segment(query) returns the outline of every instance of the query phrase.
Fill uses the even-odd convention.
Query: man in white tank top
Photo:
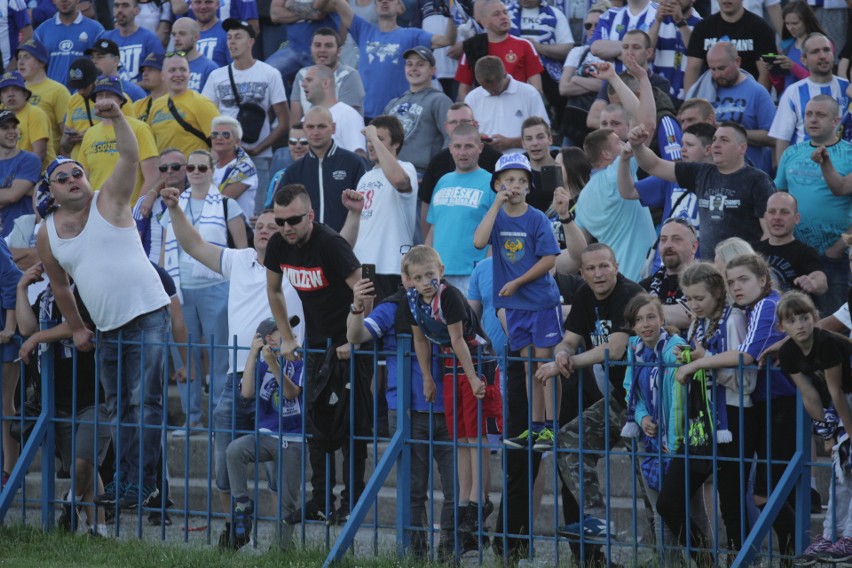
[[[58,156],[47,168],[38,192],[50,194],[41,213],[46,220],[39,233],[37,248],[54,290],[56,301],[72,330],[75,347],[84,352],[97,346],[99,375],[111,421],[133,424],[139,422],[144,409],[145,424],[151,426],[142,432],[132,427],[124,427],[112,437],[117,446],[119,464],[113,481],[93,500],[102,506],[117,503],[121,508],[133,508],[157,496],[156,465],[160,452],[160,425],[162,421],[164,367],[170,323],[167,307],[170,302],[159,277],[144,252],[130,209],[138,162],[138,145],[129,125],[115,100],[104,98],[95,102],[94,109],[99,117],[113,121],[119,159],[110,177],[95,195],[84,170],[76,161]],[[75,304],[68,278],[72,278],[98,330],[96,345],[93,331],[85,327]],[[118,357],[120,337],[122,357]],[[140,444],[143,461],[139,464]]]

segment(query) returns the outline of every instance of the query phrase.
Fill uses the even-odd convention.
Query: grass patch
[[[220,552],[216,547],[146,541],[133,538],[123,539],[92,538],[80,535],[72,535],[58,531],[45,532],[36,527],[19,525],[0,526],[0,565],[18,568],[130,568],[231,568],[278,568],[283,566],[293,568],[316,568],[322,566],[327,553],[320,550],[295,550],[284,553],[277,550],[261,553],[238,553]],[[415,568],[435,565],[390,558],[356,558],[349,555],[337,566],[348,568]]]

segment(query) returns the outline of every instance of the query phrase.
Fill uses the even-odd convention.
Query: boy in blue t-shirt
[[[278,448],[281,448],[280,478],[277,483],[284,521],[279,538],[279,545],[284,551],[288,548],[292,538],[295,522],[290,521],[300,512],[299,499],[301,477],[303,432],[301,396],[302,392],[303,364],[301,360],[291,362],[280,359],[275,352],[282,338],[272,318],[260,322],[251,345],[239,391],[244,399],[253,400],[257,392],[257,432],[255,436],[243,436],[232,441],[227,447],[226,458],[234,505],[232,528],[234,540],[233,548],[237,549],[249,543],[254,509],[247,487],[246,465],[278,459]]]
[[[550,271],[554,268],[559,249],[550,221],[542,212],[528,205],[525,200],[531,184],[531,169],[528,159],[520,153],[503,155],[498,161],[492,178],[491,187],[497,194],[495,201],[475,231],[473,244],[480,249],[492,244],[494,305],[496,309],[504,308],[510,349],[520,351],[522,357],[528,357],[532,345],[534,359],[548,360],[553,357],[553,349],[562,339],[561,312],[558,289]],[[524,450],[531,442],[535,451],[553,450],[555,438],[553,430],[547,426],[558,419],[561,396],[561,383],[557,380],[555,389],[548,387],[546,381],[528,383],[528,394],[532,400],[532,431],[527,430],[518,437],[504,440],[505,446]],[[525,362],[527,378],[531,376],[529,365]]]

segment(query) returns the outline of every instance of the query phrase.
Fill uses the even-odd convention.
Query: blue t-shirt
[[[0,239],[0,329],[5,328],[6,320],[6,311],[16,309],[16,288],[22,274],[14,262],[10,251],[4,239]],[[3,362],[11,362],[12,358]]]
[[[533,311],[551,309],[559,304],[559,292],[554,279],[550,273],[521,286],[510,296],[499,296],[498,292],[507,283],[520,277],[527,272],[543,257],[560,254],[559,248],[549,220],[540,210],[528,206],[526,212],[517,217],[511,217],[501,208],[496,217],[490,238],[492,253],[497,260],[493,264],[493,303],[495,308],[504,308]]]
[[[261,360],[256,365],[256,395],[259,399],[257,409],[257,419],[258,431],[263,433],[302,434],[302,396],[294,400],[283,398],[280,392],[278,377],[271,373],[265,361]],[[282,371],[297,386],[301,387],[303,378],[303,361],[290,362],[279,357],[279,362],[282,366]],[[281,418],[279,431],[279,414]]]
[[[399,301],[386,301],[379,304],[364,320],[364,325],[375,341],[381,345],[381,350],[395,352],[397,347],[395,323],[399,306]],[[424,398],[422,372],[416,357],[411,357],[411,409],[415,411],[426,412],[431,408]],[[398,363],[396,355],[387,355],[386,359],[388,378],[386,397],[388,408],[393,410],[397,409],[397,389]],[[443,395],[443,382],[436,379],[441,376],[437,357],[432,358],[432,376],[435,380],[437,395],[432,407],[434,412],[444,412]],[[402,295],[400,299],[403,303],[403,309],[408,309],[406,296]]]
[[[426,220],[433,225],[433,247],[438,251],[445,266],[445,274],[453,276],[458,275],[470,275],[476,263],[485,258],[487,251],[476,249],[473,244],[473,234],[495,199],[495,195],[490,186],[492,174],[481,168],[474,171],[463,173],[450,172],[441,177],[435,187]]]
[[[677,183],[653,176],[637,181],[635,187],[640,196],[639,201],[642,205],[651,208],[663,208],[662,220],[668,219],[672,217],[687,218],[693,225],[698,232],[699,228],[699,219],[696,195],[680,187]],[[653,272],[661,267],[661,260],[657,249],[655,257]],[[676,205],[675,211],[671,210]]]
[[[130,80],[120,79],[122,88],[126,95],[130,97],[131,101],[135,102],[142,99],[146,97],[147,95],[146,91],[131,81]]]
[[[15,157],[5,160],[0,160],[0,192],[8,191],[15,180],[24,180],[37,183],[41,174],[41,161],[35,154],[25,151],[20,151]],[[12,230],[15,219],[23,215],[34,214],[32,196],[26,195],[16,202],[8,204],[0,210],[0,235],[4,238],[9,235]]]
[[[768,91],[754,79],[749,78],[732,87],[719,88],[713,106],[716,112],[716,122],[731,121],[738,123],[747,130],[764,130],[769,131],[776,112],[776,108]],[[767,146],[754,146],[750,144],[747,149],[746,157],[750,160],[755,167],[769,173],[771,169],[771,149]]]
[[[810,160],[814,147],[808,142],[802,142],[787,148],[782,155],[776,175],[775,184],[778,189],[789,191],[798,201],[800,220],[795,229],[795,238],[824,254],[825,249],[834,244],[852,223],[852,200],[847,196],[835,196],[826,184],[819,165]],[[834,167],[842,177],[852,173],[852,144],[842,140],[826,148]]]
[[[745,337],[737,350],[743,353],[748,353],[756,360],[763,351],[768,347],[784,338],[786,334],[780,330],[776,316],[776,307],[781,295],[773,289],[768,296],[758,301],[752,306],[746,308],[747,328]],[[769,372],[771,382],[767,390],[767,373],[764,369],[758,373],[755,389],[751,398],[756,402],[767,400],[767,391],[771,398],[786,396],[796,396],[796,387],[789,377],[781,371],[776,369]]]
[[[614,251],[620,272],[628,279],[638,281],[648,250],[653,246],[656,236],[650,212],[636,200],[624,200],[619,194],[617,184],[617,172],[621,157],[617,158],[610,166],[593,174],[579,196],[575,212],[577,225],[586,230],[599,241],[610,246]],[[631,159],[631,171],[634,177],[637,169],[635,159]]]
[[[491,341],[494,352],[498,355],[502,355],[508,342],[507,336],[498,317],[493,301],[493,257],[489,256],[478,263],[471,276],[467,296],[469,300],[482,302],[482,314],[481,319],[483,328]]]
[[[316,30],[325,27],[330,28],[336,31],[340,30],[340,20],[338,14],[326,14],[321,20],[304,20],[287,25],[287,48],[303,53],[310,54],[310,48],[313,36]]]
[[[200,32],[200,38],[196,45],[197,51],[215,63],[217,67],[221,67],[230,64],[232,61],[227,45],[227,34],[222,27],[221,21],[208,30]]]
[[[148,29],[140,27],[130,36],[122,36],[117,28],[104,32],[103,37],[113,41],[119,46],[121,63],[120,78],[125,82],[135,81],[141,72],[140,67],[141,62],[151,53],[163,53],[164,51],[161,43],[156,35]],[[134,101],[133,96],[128,93]]]
[[[63,84],[67,84],[69,77],[69,70],[72,62],[83,56],[86,49],[91,48],[104,31],[103,26],[98,22],[85,17],[80,13],[74,22],[70,25],[65,25],[59,22],[59,15],[45,21],[36,30],[34,36],[38,41],[45,45],[49,54],[47,76],[51,79]]]
[[[19,42],[19,35],[22,29],[30,25],[30,19],[27,10],[27,3],[23,0],[8,0],[5,4],[6,8],[2,16],[5,20],[0,28],[0,51],[4,67],[8,69],[8,65],[12,56],[16,53]]]
[[[430,47],[433,34],[414,28],[397,28],[389,32],[383,32],[376,26],[355,15],[349,32],[357,44],[360,51],[359,70],[366,93],[364,115],[371,118],[381,115],[389,102],[403,94],[409,87],[404,70],[405,63],[402,54],[409,49],[418,46]]]
[[[188,82],[188,88],[199,93],[201,93],[209,75],[219,67],[211,60],[203,55],[189,62],[190,74]]]

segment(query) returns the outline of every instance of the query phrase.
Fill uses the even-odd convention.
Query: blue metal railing
[[[354,351],[350,371],[350,385],[356,386],[354,355],[373,357],[373,375],[377,370],[379,356],[396,356],[398,363],[397,426],[386,445],[382,445],[376,432],[377,410],[372,415],[374,428],[372,436],[349,436],[350,452],[354,452],[355,440],[372,443],[374,457],[373,470],[358,501],[352,504],[350,517],[335,538],[327,526],[325,533],[326,545],[329,551],[325,566],[340,560],[352,546],[371,509],[375,510],[372,525],[374,551],[378,550],[378,530],[390,528],[395,532],[396,553],[401,556],[409,551],[409,538],[412,533],[423,529],[410,518],[411,451],[417,444],[429,444],[429,479],[434,478],[435,468],[432,451],[440,447],[452,447],[455,467],[457,452],[474,446],[481,454],[483,448],[502,449],[502,445],[490,444],[483,435],[473,444],[455,440],[435,441],[430,427],[430,441],[412,439],[410,421],[405,419],[411,410],[411,363],[413,359],[410,336],[398,336],[398,344],[395,353],[382,353],[378,351]],[[527,520],[524,533],[511,533],[505,528],[510,513],[504,486],[501,504],[503,524],[492,531],[484,530],[477,535],[480,544],[489,536],[502,542],[502,556],[509,558],[511,539],[526,541],[526,553],[532,559],[544,552],[535,550],[537,542],[552,546],[551,561],[559,563],[562,538],[554,535],[559,519],[560,472],[557,457],[562,453],[601,454],[604,460],[602,489],[605,499],[607,524],[615,520],[612,479],[615,474],[611,459],[620,456],[629,462],[630,492],[634,505],[630,513],[631,537],[627,543],[609,536],[604,543],[589,543],[584,537],[578,538],[580,562],[586,560],[587,544],[602,544],[608,561],[612,561],[611,553],[620,549],[630,556],[635,564],[646,549],[663,561],[664,557],[662,523],[657,515],[656,543],[643,544],[638,537],[642,524],[638,513],[641,488],[635,474],[637,460],[650,455],[638,449],[635,442],[628,448],[617,448],[606,432],[604,441],[609,450],[591,450],[585,447],[582,426],[579,430],[579,448],[559,449],[551,453],[552,493],[553,497],[552,526],[536,523],[536,501],[530,496],[526,508]],[[51,529],[55,522],[55,424],[64,421],[78,424],[75,411],[69,420],[56,418],[54,411],[54,371],[52,350],[48,349],[40,356],[42,408],[8,482],[0,495],[0,522],[18,499],[24,509],[29,505],[25,495],[17,497],[17,489],[25,487],[25,476],[41,449],[41,494],[38,500],[42,528]],[[749,531],[743,522],[743,546],[738,552],[734,565],[748,565],[761,550],[761,544],[770,532],[772,522],[792,491],[796,490],[796,550],[798,554],[806,546],[810,519],[810,425],[799,400],[797,405],[795,451],[783,475],[772,490],[766,505]],[[216,513],[213,501],[213,443],[214,427],[207,428],[206,505],[204,511],[190,510],[190,457],[188,436],[184,445],[183,506],[171,512],[183,512],[184,541],[189,540],[190,516],[201,516],[207,520],[206,537],[208,544],[212,539],[212,520],[218,518],[230,519],[230,512]],[[395,518],[392,526],[382,525],[379,520],[379,493],[395,466],[397,468],[396,483]],[[164,478],[168,476],[167,433],[170,429],[165,412],[159,426],[146,426],[142,415],[136,424],[124,423],[120,415],[114,427],[161,428],[164,459],[160,470]],[[713,536],[712,550],[716,564],[724,564],[725,547],[720,545],[720,527],[718,511],[714,505],[711,520]],[[305,543],[307,526],[304,514],[306,483],[307,444],[302,444],[301,501],[303,508],[301,539]],[[211,342],[204,344],[187,344],[188,349],[205,349],[213,356],[221,356],[225,349],[236,362],[237,345],[219,346]],[[526,450],[527,495],[534,495],[534,461],[533,449]],[[506,372],[512,362],[526,362],[531,368],[537,359],[511,357],[505,352],[501,357],[501,380],[508,380]],[[715,473],[718,463],[733,459],[718,456],[714,446],[712,456],[689,456],[688,446],[683,459],[710,459]],[[428,519],[436,519],[436,497],[434,489],[429,489]],[[283,520],[280,500],[275,515],[268,518],[255,511],[255,521]],[[738,459],[742,479],[746,480],[753,458]],[[744,482],[741,488],[741,515],[746,517],[748,489]],[[578,415],[582,417],[584,381],[578,381]],[[585,514],[582,496],[584,479],[581,473],[579,480],[581,495],[577,496],[580,518]],[[254,500],[258,503],[260,468],[254,468]],[[355,397],[351,396],[350,432],[355,432]],[[159,507],[144,508],[145,512],[168,513],[164,498]],[[238,430],[234,417],[230,426],[233,434],[256,434],[254,430]],[[427,528],[432,551],[436,548],[435,530]],[[280,453],[274,467],[280,480],[283,466]],[[455,546],[459,548],[458,519],[455,514],[454,528]],[[508,470],[508,454],[504,450],[501,459],[503,473]],[[142,536],[142,513],[138,512],[136,535]],[[527,427],[531,426],[531,401],[527,400]],[[503,406],[504,420],[508,415],[509,401],[504,395]],[[343,474],[349,476],[349,488],[354,487],[354,470]],[[73,490],[71,496],[72,512],[79,503]],[[114,523],[116,534],[120,532],[120,516],[116,515]],[[208,416],[213,420],[212,396],[208,404]],[[335,475],[326,459],[327,479]],[[741,362],[737,372],[740,377],[747,368]],[[167,527],[160,527],[160,538],[165,540]],[[665,543],[666,548],[680,549],[676,543]],[[70,474],[73,488],[76,474],[72,466]],[[484,561],[484,549],[479,546],[479,560]],[[742,445],[744,434],[740,428],[740,439],[733,442]],[[551,425],[557,432],[559,425],[556,417]],[[607,405],[604,419],[608,423],[610,409]],[[622,364],[606,360],[607,367]],[[168,362],[163,379],[170,375]],[[106,426],[95,417],[95,426]],[[481,468],[477,473],[481,482],[484,473]],[[481,492],[488,496],[490,488],[484,487]],[[714,473],[711,477],[715,485],[719,481]],[[583,460],[579,459],[580,469],[586,467]],[[455,490],[456,509],[460,498]],[[303,350],[303,357],[308,356],[309,350]],[[118,447],[114,449],[119,456],[122,450]],[[77,450],[72,441],[72,455]],[[380,393],[372,394],[375,402]],[[556,382],[551,385],[556,395]],[[305,426],[305,411],[301,417]],[[774,554],[770,546],[768,555]]]

